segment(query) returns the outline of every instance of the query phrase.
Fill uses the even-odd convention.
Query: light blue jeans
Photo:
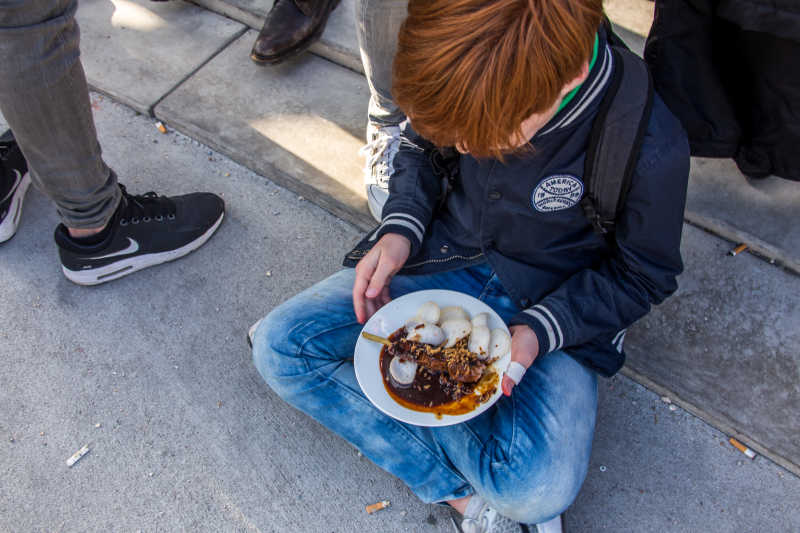
[[[538,357],[510,397],[502,397],[493,407],[474,419],[454,426],[430,428],[404,424],[382,413],[365,397],[357,381],[352,361],[356,341],[362,328],[356,321],[351,296],[355,272],[347,268],[283,303],[263,319],[255,334],[253,354],[256,367],[271,388],[287,402],[309,415],[352,444],[378,466],[400,478],[425,503],[437,503],[478,492],[501,514],[521,523],[542,523],[562,513],[573,501],[585,477],[591,449],[597,404],[597,376],[560,350]],[[395,276],[390,285],[393,297],[428,289],[457,289],[485,302],[506,321],[518,311],[487,264],[461,270],[426,276]]]

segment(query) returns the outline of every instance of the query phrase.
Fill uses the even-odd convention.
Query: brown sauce
[[[406,408],[413,411],[433,413],[437,419],[442,419],[443,415],[461,415],[471,412],[495,394],[499,381],[499,375],[494,372],[486,372],[474,386],[473,393],[467,394],[456,402],[442,387],[439,380],[439,374],[418,366],[415,381],[410,385],[398,385],[391,376],[389,368],[394,356],[388,353],[388,346],[383,346],[380,355],[380,369],[384,385],[388,393],[397,403]],[[389,340],[394,342],[406,334],[404,327],[389,336]]]

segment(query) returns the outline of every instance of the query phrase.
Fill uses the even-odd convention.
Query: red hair
[[[408,17],[401,27],[397,53],[395,57],[392,90],[395,101],[411,120],[412,125],[418,133],[438,146],[464,145],[474,157],[502,158],[511,139],[522,134],[521,123],[531,115],[543,113],[554,105],[564,87],[580,74],[581,68],[591,56],[596,32],[604,17],[601,0],[409,0]]]

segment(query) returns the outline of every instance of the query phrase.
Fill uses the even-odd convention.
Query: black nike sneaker
[[[198,248],[206,242],[220,225],[224,215],[224,201],[213,193],[196,193],[173,197],[157,196],[153,191],[137,197],[126,192],[125,185],[119,185],[122,195],[119,206],[109,223],[113,225],[110,234],[99,245],[83,246],[70,237],[67,229],[62,223],[56,228],[55,236],[64,273],[69,280],[80,285],[94,285],[117,279],[142,269],[179,258]]]
[[[0,199],[0,243],[8,240],[14,235],[18,228],[24,197],[31,182],[26,161],[10,129],[0,135]]]

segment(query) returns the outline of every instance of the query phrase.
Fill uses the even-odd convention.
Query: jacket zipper
[[[408,265],[405,265],[401,268],[413,268],[427,264],[434,263],[441,263],[456,259],[473,260],[479,257],[483,256],[483,251],[477,254],[470,257],[465,256],[461,255],[455,255],[448,258],[440,259],[431,259],[424,261]],[[363,252],[357,252],[362,255],[358,257],[354,253],[348,254],[348,258],[353,259],[353,260],[362,258],[372,250],[370,249]]]
[[[483,256],[482,251],[474,256],[468,257],[460,255],[455,255],[448,258],[442,259],[432,259],[409,265],[406,265],[402,268],[413,268],[427,264],[432,263],[441,263],[449,261],[453,259],[457,259],[472,260],[477,258]]]

